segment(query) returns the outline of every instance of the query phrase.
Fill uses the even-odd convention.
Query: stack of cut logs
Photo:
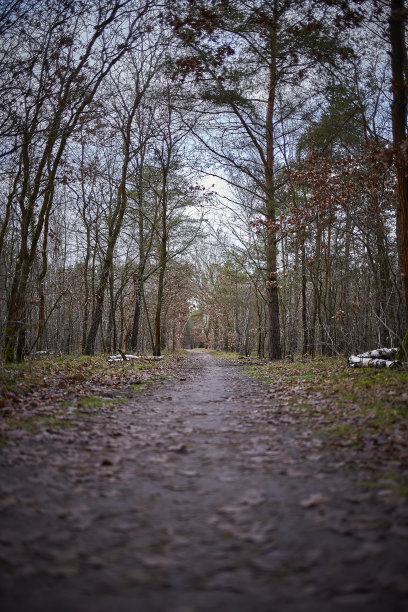
[[[402,366],[401,362],[394,359],[398,349],[396,348],[380,348],[357,355],[351,355],[348,359],[349,366],[354,367],[366,367],[389,368],[397,368]]]
[[[126,361],[156,361],[164,358],[161,356],[138,356],[130,354],[125,354],[123,351],[119,350],[119,353],[115,355],[111,355],[108,360],[109,362]]]

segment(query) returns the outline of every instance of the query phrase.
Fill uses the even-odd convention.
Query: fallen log
[[[398,348],[380,348],[360,354],[348,356],[348,365],[351,367],[365,367],[388,368],[397,368],[403,366],[400,361],[393,359],[397,352]]]
[[[395,360],[377,359],[373,359],[368,357],[364,357],[357,355],[353,355],[348,358],[348,363],[350,367],[365,367],[388,368],[397,368],[402,366],[402,362]]]
[[[122,353],[124,354],[119,354],[111,355],[108,359],[109,362],[124,361],[140,360],[139,356],[132,355]]]
[[[370,351],[357,355],[358,357],[367,358],[372,358],[377,359],[377,358],[389,360],[390,359],[394,359],[398,349],[396,348],[379,348],[374,350]]]
[[[111,355],[108,359],[109,362],[132,361],[152,361],[161,360],[164,358],[161,356],[139,356],[130,354],[126,354],[121,351],[120,353],[115,355]]]

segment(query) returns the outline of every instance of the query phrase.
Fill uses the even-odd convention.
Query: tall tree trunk
[[[113,260],[111,266],[109,273],[109,312],[107,338],[107,345],[109,353],[114,353],[117,349],[116,319],[115,313],[116,309],[116,304],[114,288],[114,271]]]
[[[56,135],[48,142],[35,176],[33,186],[30,191],[27,175],[24,179],[19,200],[21,215],[20,246],[13,277],[7,311],[7,318],[3,353],[5,360],[9,362],[15,359],[20,363],[23,358],[26,331],[25,326],[25,307],[27,288],[30,273],[37,251],[37,245],[43,231],[44,223],[49,214],[53,201],[55,176],[59,163],[59,158],[62,154],[64,143],[59,145],[59,154],[53,164],[43,195],[42,204],[34,225],[33,220],[37,198],[40,191],[44,169],[55,143]],[[28,174],[30,170],[30,164],[28,146],[28,141],[22,148],[24,175]],[[27,197],[29,201],[25,204]]]
[[[6,205],[4,216],[1,226],[0,233],[0,257],[3,249],[4,240],[8,226],[8,224],[10,217],[11,209],[15,196],[17,192],[17,188],[21,175],[21,158],[20,160],[19,167],[15,177],[12,189],[8,195]]]
[[[262,297],[257,290],[256,295],[256,301],[258,328],[257,351],[258,357],[263,358],[265,355],[265,337],[263,321],[263,306],[261,301]]]
[[[142,295],[143,301],[144,311],[146,315],[146,320],[148,328],[150,341],[152,349],[153,351],[154,349],[154,337],[152,328],[150,320],[149,312],[147,307],[145,295],[143,290]]]
[[[84,353],[88,355],[93,355],[95,351],[95,346],[97,334],[102,320],[104,298],[110,271],[112,265],[115,246],[121,227],[126,206],[126,200],[125,185],[120,187],[121,193],[119,197],[119,201],[117,205],[116,215],[113,222],[113,228],[110,233],[107,249],[103,262],[98,284],[96,291],[95,300],[91,318],[91,322],[88,333]]]
[[[118,188],[116,203],[109,225],[109,235],[107,248],[103,262],[95,299],[91,322],[86,341],[85,354],[93,355],[95,351],[96,338],[102,319],[104,297],[110,270],[113,264],[113,257],[116,244],[122,225],[127,205],[127,193],[126,186],[131,153],[130,149],[132,133],[132,126],[134,117],[141,100],[142,94],[139,92],[136,96],[125,123],[123,131],[123,157],[120,184]]]
[[[144,280],[144,270],[139,266],[138,272],[134,275],[135,291],[135,299],[133,315],[133,320],[131,333],[129,345],[131,350],[138,351],[140,324],[142,309],[142,300]]]
[[[145,212],[144,208],[145,202],[145,185],[144,181],[145,165],[145,155],[146,151],[145,142],[141,147],[139,164],[138,168],[137,201],[138,208],[137,213],[138,239],[139,262],[136,273],[133,278],[135,287],[135,300],[133,308],[133,319],[131,332],[129,336],[129,345],[132,350],[138,351],[140,342],[139,341],[143,305],[144,285],[146,280],[145,275],[148,257],[152,246],[154,234],[154,229],[146,231],[145,216]],[[155,210],[152,222],[153,228],[155,227],[157,210]]]
[[[21,217],[20,250],[12,283],[12,292],[9,299],[4,342],[4,358],[8,361],[22,361],[25,338],[25,327],[24,314],[28,280],[37,252],[37,245],[43,231],[45,215],[50,213],[53,200],[55,181],[67,143],[78,124],[85,110],[93,100],[101,84],[112,68],[128,50],[127,44],[119,45],[116,51],[110,54],[107,47],[104,47],[105,60],[97,72],[91,71],[91,77],[78,88],[79,78],[85,75],[87,64],[105,31],[116,19],[121,7],[120,2],[115,2],[102,22],[95,25],[93,32],[74,65],[66,74],[61,85],[61,94],[45,133],[45,141],[38,161],[29,152],[39,129],[43,130],[40,114],[41,104],[37,106],[29,128],[24,131],[21,140],[22,177],[20,194],[18,198]],[[136,23],[148,10],[149,6],[142,6],[135,14],[126,32],[127,41],[133,37]],[[44,59],[43,71],[49,58]],[[75,91],[75,104],[71,103]],[[45,89],[41,94],[41,98],[47,93]],[[67,107],[71,111],[64,116]]]
[[[327,354],[331,355],[335,354],[335,320],[333,317],[335,300],[333,295],[331,262],[332,252],[332,229],[334,220],[334,216],[332,210],[332,201],[330,198],[329,211],[329,215],[327,227],[327,236],[325,254],[325,279],[324,302],[326,317],[326,321],[327,337],[330,342],[327,346]]]
[[[266,117],[266,162],[265,169],[266,221],[267,234],[266,241],[266,259],[267,281],[269,348],[269,360],[281,359],[281,348],[278,291],[277,272],[277,245],[276,222],[275,186],[274,171],[274,112],[276,92],[276,45],[277,33],[275,28],[271,30],[270,53],[269,87]]]
[[[49,215],[50,211],[48,211],[44,221],[43,241],[42,250],[42,266],[39,278],[39,307],[38,336],[39,350],[43,350],[43,337],[45,333],[46,320],[45,305],[45,278],[47,273],[48,263],[48,243],[49,221]]]
[[[153,349],[153,353],[156,357],[161,355],[162,341],[162,312],[164,289],[164,281],[167,263],[168,251],[168,228],[167,224],[168,204],[168,178],[172,156],[172,145],[171,140],[166,143],[166,157],[162,157],[161,167],[162,177],[161,192],[160,196],[161,202],[161,214],[160,218],[161,226],[160,228],[161,234],[159,249],[159,273],[155,319],[155,340]]]
[[[250,294],[248,294],[246,302],[245,311],[244,333],[243,346],[242,354],[246,356],[250,355],[249,354],[249,333],[250,311]]]
[[[397,272],[396,287],[398,299],[398,335],[401,339],[404,336],[405,330],[408,330],[408,307],[406,306],[402,270],[402,254],[401,235],[400,214],[400,210],[398,206],[396,217],[396,229],[397,243],[398,261]]]
[[[83,302],[82,325],[82,332],[81,348],[83,354],[86,350],[86,343],[88,322],[89,312],[89,281],[88,277],[90,256],[91,252],[90,237],[90,229],[88,224],[86,224],[86,250],[85,257],[83,265],[83,279],[84,291]],[[93,265],[94,263],[94,257],[93,259]]]
[[[153,354],[160,357],[161,353],[162,336],[161,331],[161,317],[163,301],[164,285],[164,281],[167,257],[167,235],[165,221],[164,219],[164,227],[161,241],[160,252],[160,265],[157,295],[157,300],[155,318],[155,338]],[[163,208],[163,218],[166,214],[166,207]]]
[[[406,309],[408,308],[408,165],[406,148],[407,136],[407,84],[406,80],[407,60],[407,55],[405,43],[405,5],[404,0],[391,0],[390,34],[392,78],[393,82],[392,122],[398,186],[398,205],[399,227],[401,234],[401,267]]]
[[[307,287],[306,264],[306,250],[304,242],[302,246],[301,259],[301,276],[302,298],[302,323],[303,335],[302,354],[304,355],[309,352],[309,336],[307,320]]]
[[[344,238],[344,262],[342,266],[342,272],[340,284],[340,307],[347,315],[346,321],[350,321],[351,312],[350,305],[350,284],[351,238],[352,232],[351,221],[351,217],[348,209],[346,209],[345,233]],[[349,325],[346,331],[345,321],[341,321],[340,332],[341,330],[341,338],[339,344],[339,350],[345,353],[352,350],[352,346],[350,342],[351,338],[351,329]]]

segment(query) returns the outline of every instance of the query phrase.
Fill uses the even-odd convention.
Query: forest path
[[[365,491],[356,482],[362,477],[347,460],[348,449],[330,451],[300,417],[295,422],[275,406],[266,386],[243,373],[236,365],[204,353],[192,352],[185,374],[177,380],[168,380],[122,404],[105,408],[70,431],[22,435],[14,446],[3,448],[0,469],[2,495],[0,533],[1,603],[2,611],[35,612],[192,612],[209,611],[254,612],[408,611],[408,509],[406,501],[388,491]]]

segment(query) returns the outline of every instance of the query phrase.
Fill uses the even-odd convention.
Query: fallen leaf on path
[[[243,579],[244,570],[237,571],[227,571],[218,573],[212,577],[207,580],[206,585],[207,588],[210,589],[240,593],[244,591],[243,584],[251,578],[245,575],[245,579]]]
[[[179,445],[174,445],[169,447],[168,450],[173,452],[182,453],[186,453],[187,451],[187,446],[184,444],[177,444]]]
[[[399,537],[408,538],[408,526],[398,525],[393,525],[390,530],[390,533]]]
[[[326,495],[319,493],[315,493],[313,494],[299,502],[299,505],[304,508],[308,508],[315,507],[315,506],[327,503],[330,499]]]
[[[317,462],[323,459],[323,455],[321,454],[312,454],[307,456],[307,460],[310,461]]]
[[[10,507],[17,505],[17,499],[14,495],[8,495],[0,501],[0,511],[2,511]]]
[[[117,456],[109,458],[107,457],[101,460],[100,466],[118,466],[122,461],[122,457],[120,456]]]
[[[251,564],[257,569],[268,572],[272,572],[276,575],[282,575],[286,574],[290,565],[291,558],[288,553],[278,550],[277,550],[255,558],[251,560]]]
[[[59,578],[68,578],[74,576],[78,574],[80,570],[78,566],[72,565],[67,565],[63,566],[56,566],[49,568],[47,573],[51,576]]]
[[[255,491],[248,491],[244,497],[243,497],[239,500],[242,504],[250,506],[256,506],[262,504],[265,500],[265,495],[262,493],[258,491],[254,490]]]
[[[150,555],[152,556],[147,555],[141,559],[142,563],[146,566],[150,568],[158,568],[165,569],[172,568],[177,566],[177,561],[169,556],[159,555]]]

